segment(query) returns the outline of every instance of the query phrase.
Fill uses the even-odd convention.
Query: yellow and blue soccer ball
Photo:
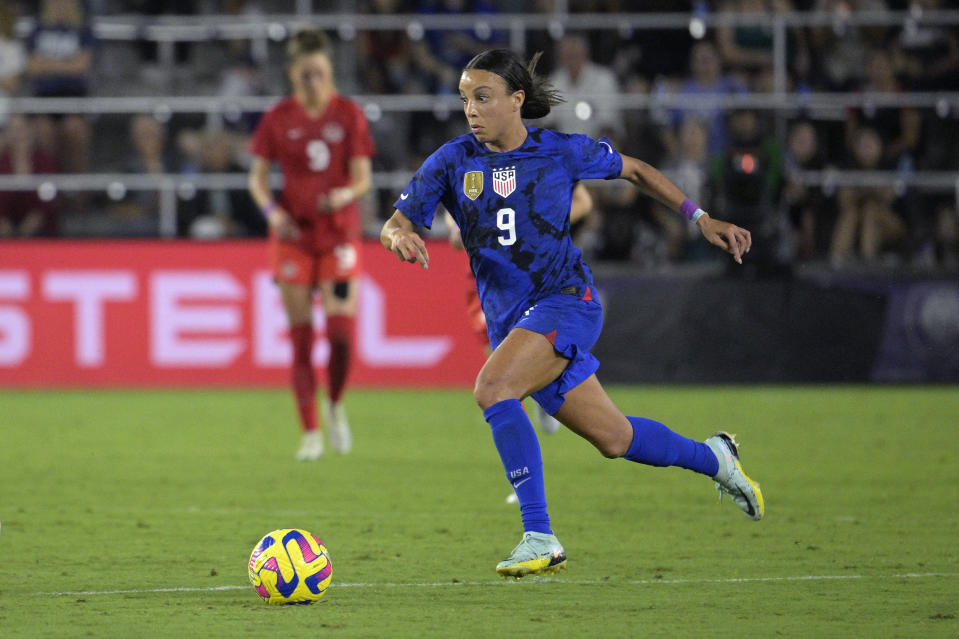
[[[332,580],[332,566],[328,552],[321,540],[310,532],[300,529],[280,529],[266,534],[254,547],[249,563],[249,576],[256,593],[268,603],[276,605],[295,604],[309,604],[322,599]]]

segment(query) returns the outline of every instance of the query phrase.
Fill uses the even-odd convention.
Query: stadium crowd
[[[708,29],[528,30],[524,35],[527,52],[544,51],[540,68],[568,100],[543,126],[609,138],[624,152],[661,167],[701,206],[753,231],[755,260],[781,266],[817,260],[839,269],[848,265],[911,266],[934,269],[959,266],[959,216],[956,193],[902,186],[812,186],[796,178],[802,170],[959,171],[959,156],[953,143],[959,133],[959,113],[947,103],[944,108],[868,106],[821,110],[662,108],[620,109],[601,99],[607,95],[690,96],[762,94],[776,89],[773,34],[763,25]],[[183,95],[219,98],[281,95],[287,90],[281,42],[272,42],[264,58],[247,39],[176,43],[173,68],[161,65],[156,41],[97,39],[92,26],[97,17],[122,14],[263,16],[295,12],[293,0],[209,0],[202,2],[139,0],[44,0],[37,2],[4,2],[0,8],[0,174],[83,173],[177,174],[244,173],[249,166],[248,141],[259,114],[235,112],[212,124],[206,113],[82,114],[20,114],[3,107],[6,98]],[[692,16],[728,13],[819,12],[834,18],[821,26],[788,28],[784,87],[801,107],[805,95],[821,92],[893,93],[959,91],[959,26],[923,22],[926,12],[959,7],[951,0],[651,0],[640,3],[611,0],[568,0],[569,12],[687,12]],[[358,31],[353,38],[333,33],[339,60],[337,86],[346,95],[455,94],[460,69],[479,49],[509,45],[508,34],[487,28],[426,30],[416,38],[399,22],[395,31]],[[619,182],[589,184],[596,208],[577,229],[577,241],[592,260],[632,261],[649,267],[716,259],[689,224]],[[0,192],[0,237],[61,236],[156,236],[159,193],[124,189],[121,183],[108,192]],[[369,121],[377,148],[373,172],[414,171],[435,147],[465,130],[459,114],[437,109],[429,111],[384,110]],[[176,235],[200,238],[264,235],[266,225],[244,189],[178,192]],[[555,9],[551,0],[364,0],[312,4],[364,14],[546,13]],[[396,194],[393,188],[376,190],[363,202],[368,234],[376,234]],[[861,26],[847,20],[858,12],[910,11],[913,18],[896,26]]]

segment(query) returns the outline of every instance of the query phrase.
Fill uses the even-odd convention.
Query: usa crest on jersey
[[[510,195],[516,189],[516,182],[515,167],[507,167],[502,169],[494,169],[492,174],[493,176],[493,188],[494,192],[504,198]]]

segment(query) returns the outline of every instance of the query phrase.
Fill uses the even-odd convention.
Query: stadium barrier
[[[74,241],[5,243],[0,271],[0,384],[4,387],[217,387],[286,385],[291,357],[284,314],[266,264],[265,242]],[[465,256],[442,242],[430,243],[431,269],[401,263],[374,241],[367,241],[362,250],[365,273],[361,290],[353,382],[365,386],[470,386],[483,361],[482,346],[468,326],[465,291],[471,286]],[[318,336],[313,355],[322,380],[328,355],[321,312],[314,319]]]
[[[959,381],[959,283],[954,279],[929,279],[810,270],[797,276],[754,281],[714,275],[687,277],[606,273],[594,270],[606,313],[604,332],[594,351],[602,363],[599,374],[605,382],[640,383],[808,383],[849,382],[914,383]]]
[[[267,269],[264,242],[109,241],[5,242],[0,273],[0,386],[11,388],[70,387],[263,387],[287,385],[290,354],[285,319]],[[661,383],[959,382],[959,281],[892,278],[822,272],[769,280],[734,279],[715,273],[651,275],[600,267],[594,273],[606,311],[604,332],[594,351],[602,363],[599,374],[604,383]],[[371,387],[470,387],[483,361],[482,345],[469,328],[465,294],[472,284],[464,256],[440,241],[430,241],[431,269],[400,263],[373,241],[366,241],[362,253],[365,268],[357,333],[354,384]],[[314,360],[322,377],[328,355],[321,313],[317,315]]]

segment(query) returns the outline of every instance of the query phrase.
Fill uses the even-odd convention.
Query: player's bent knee
[[[631,438],[623,437],[621,433],[617,432],[601,432],[592,432],[587,438],[605,458],[614,459],[622,457],[628,452],[631,442]]]
[[[499,384],[485,382],[481,380],[477,380],[473,390],[474,398],[481,409],[485,410],[491,406],[501,401],[508,399],[517,399],[516,393],[511,393],[509,389]]]
[[[612,459],[616,459],[624,456],[628,450],[628,444],[623,446],[621,442],[614,442],[597,442],[595,445],[599,451],[605,458]]]

